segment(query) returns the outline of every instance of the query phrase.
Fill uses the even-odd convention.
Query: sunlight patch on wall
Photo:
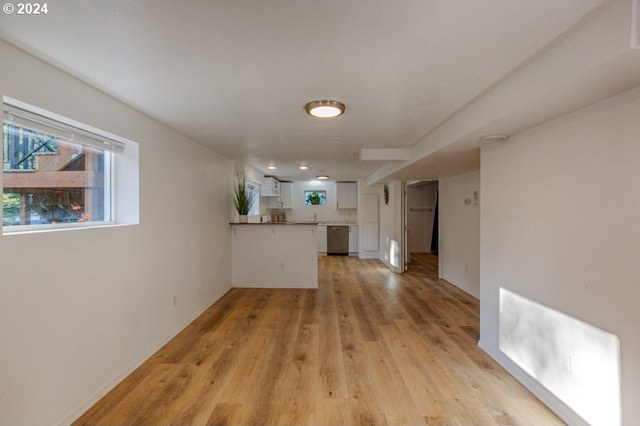
[[[585,420],[592,425],[620,425],[620,387],[619,340],[616,336],[514,293],[501,287],[500,292],[499,349],[525,371],[559,398]]]
[[[386,247],[384,255],[385,260],[387,260],[391,265],[395,267],[399,267],[400,263],[399,243],[395,240],[388,237],[386,239]]]

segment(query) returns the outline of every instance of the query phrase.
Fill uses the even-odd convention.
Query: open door
[[[412,254],[419,254],[422,259],[426,253],[437,255],[439,238],[438,231],[439,227],[437,207],[438,203],[438,181],[424,181],[402,182],[402,223],[404,271],[410,270],[410,265],[412,261]]]

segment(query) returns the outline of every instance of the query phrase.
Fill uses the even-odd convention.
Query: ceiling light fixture
[[[304,164],[301,164],[299,167],[300,170],[306,170],[308,169],[308,165]]]
[[[268,167],[269,170],[275,170],[276,168],[275,164],[271,163],[273,164],[269,164]]]
[[[345,110],[345,105],[340,102],[332,100],[317,100],[309,102],[305,106],[305,111],[311,116],[318,118],[332,118],[337,117],[343,114]]]
[[[327,175],[319,175],[318,174],[317,179],[322,180],[328,180],[329,178],[329,176]]]

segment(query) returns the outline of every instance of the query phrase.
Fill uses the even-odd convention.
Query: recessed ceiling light
[[[301,164],[299,167],[300,170],[306,170],[308,169],[308,165],[304,164]]]
[[[319,175],[318,174],[317,179],[322,180],[328,180],[329,178],[329,176],[327,175]]]
[[[269,170],[273,170],[277,168],[276,167],[274,164],[269,164],[268,167]]]
[[[317,118],[330,118],[337,117],[343,114],[345,110],[345,105],[340,102],[332,100],[317,100],[309,102],[305,106],[305,111],[310,115]]]

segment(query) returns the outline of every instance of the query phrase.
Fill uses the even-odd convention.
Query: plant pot
[[[248,215],[239,215],[239,223],[248,223]]]
[[[311,204],[314,205],[319,205],[320,203],[320,201],[311,201]]]

